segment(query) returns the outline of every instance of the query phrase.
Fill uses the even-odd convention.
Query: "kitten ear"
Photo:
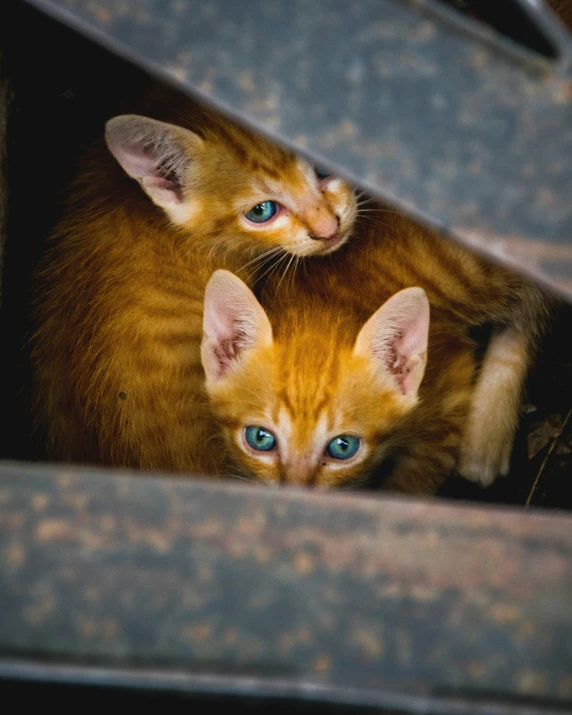
[[[371,317],[362,328],[356,340],[354,353],[372,358],[392,375],[403,395],[415,397],[421,383],[426,368],[429,321],[430,313],[428,299],[424,290],[418,286],[402,290],[391,297]]]
[[[252,347],[272,343],[272,330],[266,314],[250,289],[233,273],[221,269],[215,271],[208,282],[205,292],[203,323],[204,333],[201,348],[201,357],[208,383],[217,380],[224,376],[240,358],[243,351]]]
[[[184,128],[137,115],[121,115],[108,120],[105,129],[105,140],[110,151],[128,175],[137,180],[154,203],[168,211],[184,201],[185,173],[195,153],[203,147],[203,141],[198,135]]]

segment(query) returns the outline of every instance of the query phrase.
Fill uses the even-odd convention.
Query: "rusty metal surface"
[[[535,702],[572,710],[572,517],[447,505],[438,502],[296,492],[211,482],[121,475],[85,470],[50,470],[4,463],[0,471],[0,676],[59,678],[75,681],[134,684],[187,690],[284,695],[321,700],[409,708],[415,712],[534,712]]]
[[[569,75],[571,53],[569,36],[538,0],[521,0],[521,4],[541,25],[556,47],[557,61],[526,51],[484,27],[470,32],[469,21],[438,2],[395,0],[328,0],[327,6],[308,0],[179,1],[145,0],[29,0],[33,4],[129,58],[283,142],[307,154],[464,243],[538,278],[567,296],[572,296],[572,174],[568,168],[572,149],[572,92]]]

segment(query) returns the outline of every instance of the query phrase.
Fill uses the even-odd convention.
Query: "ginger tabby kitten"
[[[82,163],[63,218],[55,230],[38,279],[37,331],[33,337],[36,415],[46,437],[48,455],[52,460],[158,470],[219,473],[225,461],[204,393],[200,351],[204,288],[214,269],[225,268],[241,274],[248,282],[269,257],[287,258],[327,254],[343,244],[352,231],[357,205],[352,189],[337,178],[321,175],[305,160],[185,100],[174,100],[171,95],[153,111],[153,117],[125,115],[112,118],[106,125],[105,138]]]
[[[385,486],[403,492],[432,494],[457,465],[463,475],[483,482],[507,470],[522,386],[533,344],[540,330],[547,301],[540,291],[518,276],[486,262],[393,213],[390,226],[359,220],[353,240],[330,259],[313,258],[307,270],[270,281],[262,301],[267,313],[240,279],[226,271],[217,271],[208,284],[205,297],[203,356],[207,390],[237,469],[268,483],[291,483],[329,487],[358,482],[372,473],[385,458],[392,457],[396,464]],[[500,325],[491,341],[476,384],[474,346],[467,336],[468,327],[493,321]]]

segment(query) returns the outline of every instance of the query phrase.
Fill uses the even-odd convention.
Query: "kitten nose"
[[[309,235],[312,240],[331,240],[337,238],[340,225],[340,221],[339,217],[330,211],[318,206],[312,213],[308,221],[310,231]]]
[[[310,460],[303,454],[295,456],[283,465],[284,471],[282,475],[282,483],[292,487],[309,487],[313,486],[316,478],[315,469],[312,465]]]

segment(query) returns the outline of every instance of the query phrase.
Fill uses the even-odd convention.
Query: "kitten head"
[[[205,293],[204,332],[201,353],[206,376],[206,389],[235,461],[241,470],[267,483],[284,483],[331,487],[363,478],[382,461],[398,429],[417,403],[417,393],[425,371],[429,320],[429,303],[422,288],[407,288],[394,295],[357,331],[354,320],[335,315],[327,307],[311,306],[289,313],[274,334],[266,313],[246,285],[231,272],[219,270],[212,275]]]
[[[150,199],[165,211],[172,223],[189,233],[221,249],[259,254],[273,249],[300,256],[325,255],[339,248],[349,238],[356,215],[356,201],[352,189],[338,178],[315,169],[304,159],[220,118],[211,117],[196,131],[137,115],[122,115],[107,121],[105,136],[108,148],[128,175],[137,180]]]

